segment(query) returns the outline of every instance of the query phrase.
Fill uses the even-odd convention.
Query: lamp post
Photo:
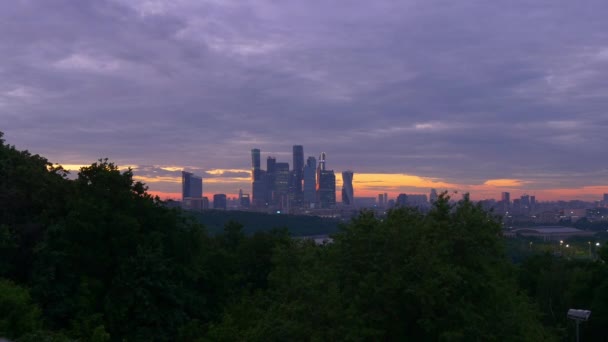
[[[590,318],[591,311],[587,310],[575,309],[569,309],[567,313],[567,317],[570,319],[575,320],[576,324],[576,341],[579,342],[579,325],[581,321],[586,321]]]

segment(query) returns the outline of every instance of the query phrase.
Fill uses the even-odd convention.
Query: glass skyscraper
[[[342,204],[345,205],[353,205],[354,203],[354,190],[352,182],[353,180],[353,175],[354,175],[353,171],[347,170],[349,171],[344,171],[342,174],[343,183],[342,192]]]

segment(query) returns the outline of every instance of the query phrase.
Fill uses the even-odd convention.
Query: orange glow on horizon
[[[483,185],[493,187],[520,187],[524,185],[525,183],[524,181],[517,179],[491,179],[486,181]]]

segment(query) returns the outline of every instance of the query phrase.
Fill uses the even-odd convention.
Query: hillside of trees
[[[0,133],[0,336],[15,341],[435,341],[556,341],[573,339],[573,323],[565,318],[568,307],[592,309],[591,321],[582,324],[581,340],[606,341],[608,334],[608,249],[601,249],[597,260],[569,260],[548,255],[528,255],[519,266],[509,262],[497,219],[465,197],[454,205],[444,193],[428,214],[405,208],[394,210],[381,220],[366,211],[339,229],[332,244],[318,245],[309,240],[293,239],[285,227],[246,233],[239,221],[226,221],[221,232],[211,235],[197,218],[164,206],[160,200],[147,194],[145,185],[135,181],[130,170],[121,172],[114,164],[104,159],[81,169],[75,179],[68,179],[65,171],[41,157],[5,144]]]

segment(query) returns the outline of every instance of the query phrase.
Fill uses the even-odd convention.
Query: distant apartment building
[[[193,173],[182,171],[182,200],[188,198],[201,198],[203,190],[203,183],[202,178],[193,174]]]
[[[354,200],[354,204],[356,208],[374,208],[376,205],[376,198],[374,197],[355,197]]]
[[[395,204],[397,206],[404,207],[408,205],[408,195],[404,193],[400,193],[397,197]]]
[[[202,202],[203,184],[202,177],[196,176],[192,173],[184,171],[182,171],[182,208],[190,210],[202,210]]]
[[[437,189],[433,189],[435,188],[431,189],[429,199],[430,204],[432,204],[436,202],[438,198],[438,194],[436,190]]]
[[[213,199],[213,209],[219,209],[226,210],[227,208],[227,198],[226,194],[214,194]]]
[[[428,207],[429,202],[426,194],[409,194],[407,197],[407,205],[415,207],[424,208]]]
[[[385,194],[378,194],[378,199],[377,203],[378,207],[383,208],[386,206],[386,201],[384,195]]]

